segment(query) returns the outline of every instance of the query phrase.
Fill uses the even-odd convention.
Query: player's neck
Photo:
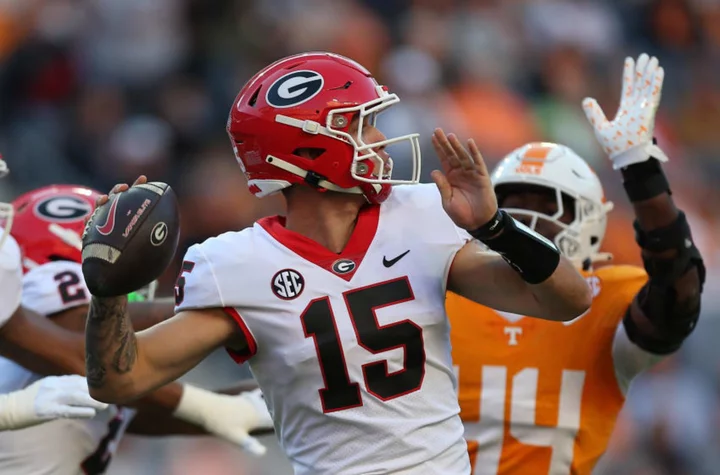
[[[360,209],[365,202],[363,196],[329,192],[321,193],[310,188],[300,187],[287,196],[287,209],[286,228],[313,240],[329,250],[338,253],[344,249],[354,229]]]

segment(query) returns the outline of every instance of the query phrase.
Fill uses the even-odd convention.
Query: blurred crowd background
[[[311,50],[327,50],[347,55],[366,66],[403,99],[380,124],[388,136],[410,132],[422,133],[424,180],[437,163],[428,139],[435,126],[475,139],[490,165],[526,141],[545,140],[567,144],[588,160],[603,180],[608,197],[616,203],[605,246],[622,263],[641,263],[631,229],[632,215],[618,178],[601,152],[579,106],[584,96],[596,97],[610,117],[617,108],[624,56],[647,52],[658,56],[667,73],[655,136],[672,159],[667,168],[677,202],[687,214],[709,270],[701,324],[681,352],[635,382],[610,449],[597,474],[720,474],[720,292],[720,247],[717,243],[720,195],[720,0],[238,0],[0,0],[0,151],[11,167],[11,177],[1,183],[0,198],[7,199],[29,189],[52,183],[80,183],[103,190],[141,174],[172,184],[181,199],[183,223],[182,249],[209,236],[249,226],[258,217],[283,211],[281,198],[256,199],[248,193],[224,131],[230,104],[245,81],[257,70],[284,55]],[[208,438],[159,440],[126,437],[110,474],[156,475],[287,474],[289,469],[271,436],[262,439],[273,447],[264,460],[250,459],[226,444]],[[246,368],[235,366],[220,353],[205,362],[187,378],[206,387],[218,387],[250,376]],[[172,268],[163,280],[163,290],[169,293],[176,270]],[[395,157],[396,168],[403,168],[403,157]]]

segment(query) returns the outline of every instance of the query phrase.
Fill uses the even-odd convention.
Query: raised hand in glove
[[[593,127],[597,139],[605,152],[613,162],[613,168],[617,170],[630,165],[646,161],[651,157],[663,162],[668,160],[667,156],[653,141],[656,111],[659,105],[664,77],[664,71],[656,58],[643,53],[638,58],[636,63],[632,58],[626,58],[624,68],[621,100],[619,108],[613,120],[609,121],[595,99],[584,98],[582,105],[588,120]]]

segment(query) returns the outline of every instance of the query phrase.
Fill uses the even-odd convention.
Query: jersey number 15
[[[371,353],[376,354],[400,348],[404,349],[403,369],[390,373],[387,361],[372,362],[362,366],[366,391],[385,402],[420,389],[424,377],[426,356],[424,348],[422,328],[408,319],[385,325],[379,325],[375,310],[413,300],[414,296],[407,277],[400,278],[345,292],[343,296],[359,345]],[[300,316],[306,337],[314,340],[325,387],[319,390],[322,406],[325,413],[353,408],[363,405],[358,383],[350,380],[345,357],[340,340],[335,317],[328,297],[322,297],[311,301]]]

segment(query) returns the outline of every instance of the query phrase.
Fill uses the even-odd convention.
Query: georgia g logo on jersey
[[[90,215],[93,211],[93,207],[89,202],[75,196],[67,195],[58,195],[46,199],[40,202],[35,206],[34,213],[40,218],[47,221],[56,222],[73,222],[81,220]]]
[[[289,108],[303,103],[311,99],[321,91],[324,84],[323,76],[317,72],[309,70],[294,71],[279,78],[271,85],[266,94],[266,102],[270,105],[277,108]]]
[[[304,289],[304,279],[301,274],[293,269],[284,269],[277,272],[273,277],[271,281],[272,292],[279,298],[283,300],[291,300],[300,296]]]

